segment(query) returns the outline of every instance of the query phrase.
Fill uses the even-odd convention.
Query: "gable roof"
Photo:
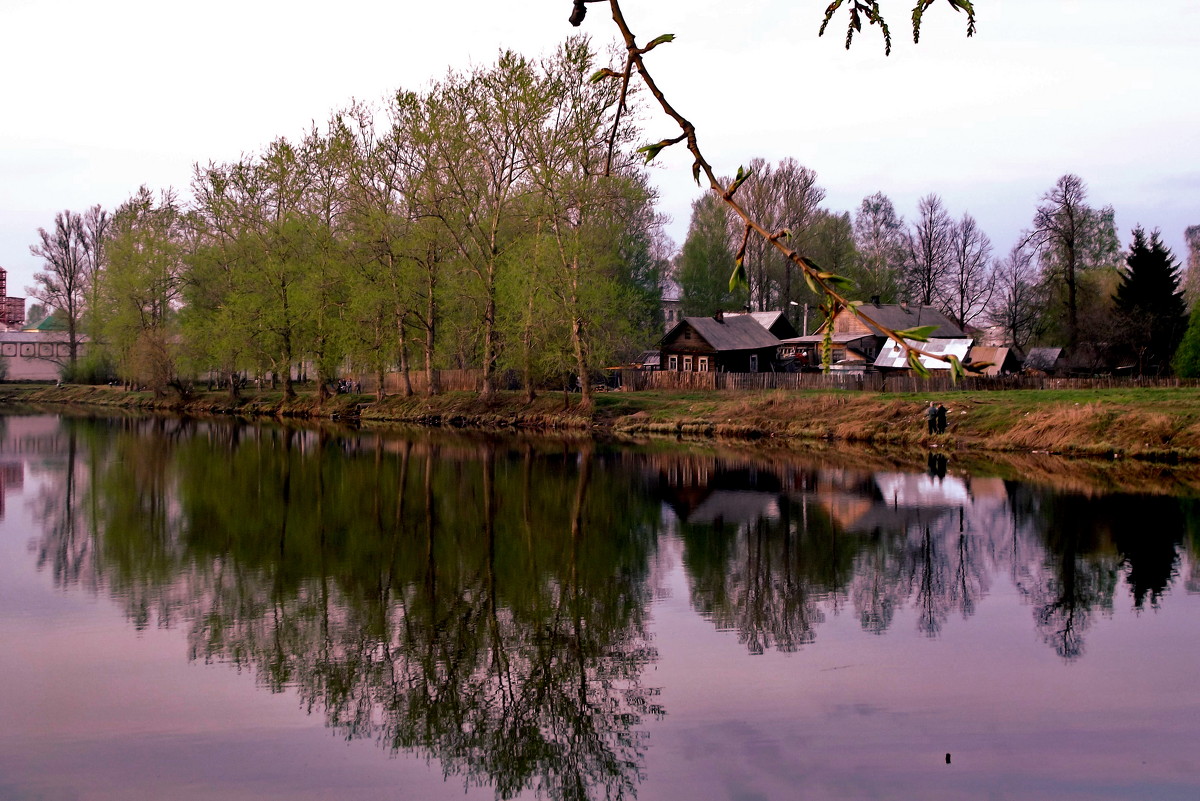
[[[981,371],[981,375],[995,376],[1005,372],[1016,371],[1020,366],[1010,348],[993,346],[974,346],[970,349],[967,367],[970,368],[970,363],[990,363]]]
[[[909,345],[931,355],[955,355],[962,363],[966,358],[973,340],[966,338],[953,338],[951,339],[934,339],[924,342],[904,340]],[[884,345],[874,363],[875,368],[890,369],[908,369],[907,353],[894,341],[888,340]],[[939,359],[920,355],[919,362],[929,370],[950,370],[950,364]]]
[[[963,338],[967,334],[943,313],[934,307],[909,304],[867,304],[861,305],[860,309],[877,324],[895,331],[930,325],[938,326],[929,338],[950,339]],[[877,327],[867,324],[878,336],[883,334]],[[848,313],[842,309],[839,314]]]
[[[1040,347],[1030,349],[1023,363],[1024,369],[1031,369],[1049,372],[1055,369],[1057,361],[1061,358],[1063,349],[1059,347]]]
[[[754,350],[778,346],[782,342],[749,315],[729,315],[719,321],[711,317],[686,317],[664,336],[662,342],[672,339],[681,326],[688,325],[696,331],[710,346],[719,351]]]
[[[783,311],[759,311],[757,312],[725,312],[723,316],[727,319],[733,316],[747,316],[753,318],[765,329],[780,337],[780,331],[788,335],[779,338],[784,339],[797,334],[795,328],[787,318]]]

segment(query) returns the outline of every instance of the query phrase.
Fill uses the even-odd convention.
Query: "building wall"
[[[62,366],[69,362],[69,349],[65,333],[0,332],[0,365],[4,369],[3,378],[10,381],[54,381],[59,380]],[[78,356],[82,356],[86,346],[81,342],[77,350]]]

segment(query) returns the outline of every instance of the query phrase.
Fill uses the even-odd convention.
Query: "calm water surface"
[[[1124,489],[1090,468],[1033,461],[970,473],[936,455],[915,463],[652,443],[637,447],[422,434],[400,435],[167,420],[0,417],[0,799],[417,799],[519,797],[587,799],[1194,799],[1200,797],[1200,506],[1187,480],[1145,469]]]

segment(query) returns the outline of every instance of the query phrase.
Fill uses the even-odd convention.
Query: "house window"
[[[749,372],[758,372],[758,354],[751,354],[749,357]]]
[[[683,356],[683,369],[686,373],[692,371],[693,362],[691,356]]]
[[[710,368],[709,367],[709,357],[705,356],[701,356],[697,358],[697,370],[700,372],[708,372]]]
[[[678,371],[678,357],[675,355],[670,355],[668,358],[668,366],[670,371]]]

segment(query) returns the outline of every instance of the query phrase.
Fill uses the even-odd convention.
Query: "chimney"
[[[719,310],[713,315],[714,319],[718,322],[723,323],[723,311]]]
[[[880,305],[880,295],[876,294],[876,295],[871,296],[871,302],[877,309]]]

